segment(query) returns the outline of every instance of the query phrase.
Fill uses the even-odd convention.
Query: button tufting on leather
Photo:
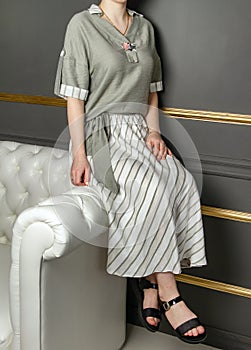
[[[8,237],[11,242],[12,234],[12,227],[14,222],[23,210],[27,209],[27,204],[31,207],[35,206],[41,197],[41,201],[50,199],[51,195],[58,195],[72,188],[68,170],[68,160],[69,154],[67,150],[53,148],[30,144],[23,144],[15,142],[3,141],[0,148],[1,153],[0,162],[1,167],[0,190],[1,214],[1,221],[0,244],[6,244],[2,237]],[[57,186],[54,186],[54,178],[61,180],[57,182]],[[46,176],[49,172],[49,182]],[[55,167],[51,167],[55,161]],[[52,156],[56,154],[56,159]],[[14,212],[13,208],[18,208]]]
[[[38,154],[40,151],[40,149],[35,149],[33,150],[32,151],[33,154]]]

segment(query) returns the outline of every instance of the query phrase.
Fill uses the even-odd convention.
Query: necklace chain
[[[107,15],[104,11],[102,7],[101,9],[101,6],[99,6],[102,11],[102,12],[107,18],[112,25],[123,35],[125,35],[125,34],[127,31],[129,24],[129,16],[127,11],[126,10],[127,16],[127,23],[125,31],[122,33],[112,21]]]

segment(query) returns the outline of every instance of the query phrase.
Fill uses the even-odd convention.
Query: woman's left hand
[[[168,153],[171,157],[172,156],[172,152],[171,151],[166,145],[164,141],[161,137],[161,135],[157,132],[152,132],[148,133],[145,140],[146,142],[146,144],[150,151],[156,156],[158,160],[165,159]]]

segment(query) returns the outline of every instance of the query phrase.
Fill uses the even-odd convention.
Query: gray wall
[[[251,70],[250,66],[251,46],[250,42],[251,26],[251,0],[134,0],[127,3],[128,7],[143,13],[154,24],[156,31],[156,44],[162,60],[163,74],[165,90],[159,94],[161,107],[169,107],[251,114]],[[48,1],[28,0],[24,2],[6,2],[1,6],[0,71],[0,91],[4,92],[34,95],[52,96],[58,58],[63,42],[66,23],[74,13],[87,8],[93,1],[76,0],[70,1]],[[180,123],[188,132],[198,150],[202,162],[203,174],[202,204],[231,209],[251,212],[250,191],[250,126],[245,126],[179,119]],[[209,336],[207,343],[229,350],[251,349],[251,303],[248,299],[190,285],[179,283],[181,294],[190,306],[208,326]],[[204,268],[184,270],[185,273],[251,288],[249,253],[251,242],[250,225],[227,220],[212,218],[203,216],[209,265]],[[10,139],[52,146],[67,125],[66,110],[63,108],[4,102],[0,102],[1,111],[0,126],[1,139]],[[139,324],[135,314],[135,302],[128,282],[128,322]],[[171,332],[171,328],[164,321],[160,329],[164,332]],[[163,134],[168,136],[168,129],[164,129]]]
[[[159,48],[164,64],[165,82],[166,90],[162,100],[167,106],[179,108],[211,110],[250,114],[251,104],[251,72],[250,65],[251,45],[250,41],[251,5],[249,0],[153,0],[138,1],[132,0],[130,4],[137,4],[138,11],[142,11],[155,25]]]

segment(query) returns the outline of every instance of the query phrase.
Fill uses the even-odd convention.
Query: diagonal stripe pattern
[[[106,187],[95,176],[92,156],[87,156],[92,170],[89,186],[96,186],[107,210],[109,221],[107,267],[108,273],[126,277],[140,277],[149,275],[154,272],[164,272],[171,271],[176,274],[181,273],[183,268],[207,265],[200,199],[196,183],[192,175],[181,163],[176,157],[167,155],[165,160],[158,160],[154,154],[148,149],[145,143],[145,139],[147,132],[147,125],[144,116],[136,113],[124,114],[113,113],[109,115],[110,121],[110,132],[109,145],[111,164],[115,178],[120,187],[119,193],[115,194]]]

